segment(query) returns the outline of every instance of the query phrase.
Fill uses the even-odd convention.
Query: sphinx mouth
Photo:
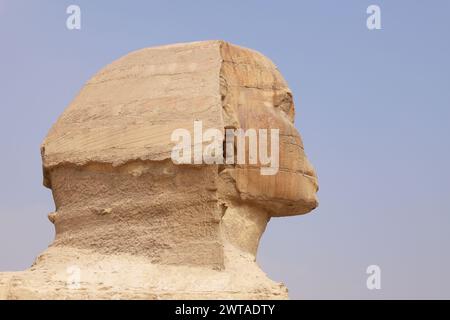
[[[313,184],[315,188],[315,192],[318,192],[319,189],[318,180],[316,173],[312,170],[308,170],[304,171],[301,171],[302,175],[309,180]]]
[[[301,172],[303,175],[313,179],[316,179],[317,181],[317,176],[314,171],[308,170],[304,170],[306,171],[301,171]]]
[[[315,192],[318,192],[319,188],[318,182],[318,178],[316,174],[314,169],[298,170],[296,170],[294,171],[287,168],[280,168],[279,171],[282,171],[295,174],[297,175],[301,175],[302,176],[312,183],[315,189]]]

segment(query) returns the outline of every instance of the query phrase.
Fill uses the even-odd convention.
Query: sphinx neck
[[[57,210],[51,217],[55,224],[56,234],[54,246],[66,246],[84,249],[89,249],[102,254],[116,254],[123,253],[147,257],[154,263],[162,264],[207,266],[216,269],[224,268],[223,238],[221,231],[222,210],[219,204],[215,185],[216,167],[202,167],[176,166],[170,160],[162,162],[143,162],[129,163],[121,167],[113,167],[107,164],[91,164],[83,167],[69,166],[60,166],[49,171],[53,194]]]

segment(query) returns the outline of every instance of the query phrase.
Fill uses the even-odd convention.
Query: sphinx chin
[[[306,157],[300,135],[293,125],[294,109],[292,95],[283,78],[271,61],[259,53],[221,41],[205,41],[143,49],[129,54],[110,64],[90,79],[51,129],[41,147],[45,185],[52,190],[56,210],[47,216],[56,228],[55,241],[36,260],[31,268],[22,272],[0,273],[0,299],[284,299],[288,297],[286,287],[269,279],[255,262],[260,239],[271,218],[307,213],[317,206],[317,177]],[[248,130],[275,130],[279,131],[277,170],[273,175],[261,174],[264,164],[259,161],[251,163],[190,162],[178,163],[171,160],[175,144],[172,138],[175,131],[182,129],[194,137],[194,121],[201,121],[205,128],[216,128],[225,143],[226,128]],[[189,146],[195,151],[199,146],[194,140]]]

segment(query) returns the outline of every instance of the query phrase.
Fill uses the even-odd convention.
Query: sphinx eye
[[[279,100],[274,103],[275,107],[278,108],[290,117],[293,117],[293,97],[291,93],[289,92],[285,92],[280,98]]]

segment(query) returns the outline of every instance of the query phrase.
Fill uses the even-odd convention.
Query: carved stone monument
[[[56,230],[55,240],[36,260],[31,268],[22,272],[0,273],[0,299],[227,299],[287,299],[287,288],[269,279],[257,264],[255,259],[260,238],[271,218],[308,213],[317,206],[317,177],[305,155],[301,138],[294,126],[294,107],[292,94],[280,73],[270,60],[257,52],[220,41],[205,41],[142,49],[127,55],[110,64],[90,79],[52,128],[42,145],[44,185],[52,190],[56,210],[48,215]],[[276,174],[261,175],[261,163],[230,164],[206,163],[178,164],[170,158],[175,144],[171,133],[182,127],[193,133],[194,121],[201,121],[204,129],[216,128],[225,134],[225,129],[279,129],[279,167]],[[203,148],[208,142],[196,143],[193,148]]]

